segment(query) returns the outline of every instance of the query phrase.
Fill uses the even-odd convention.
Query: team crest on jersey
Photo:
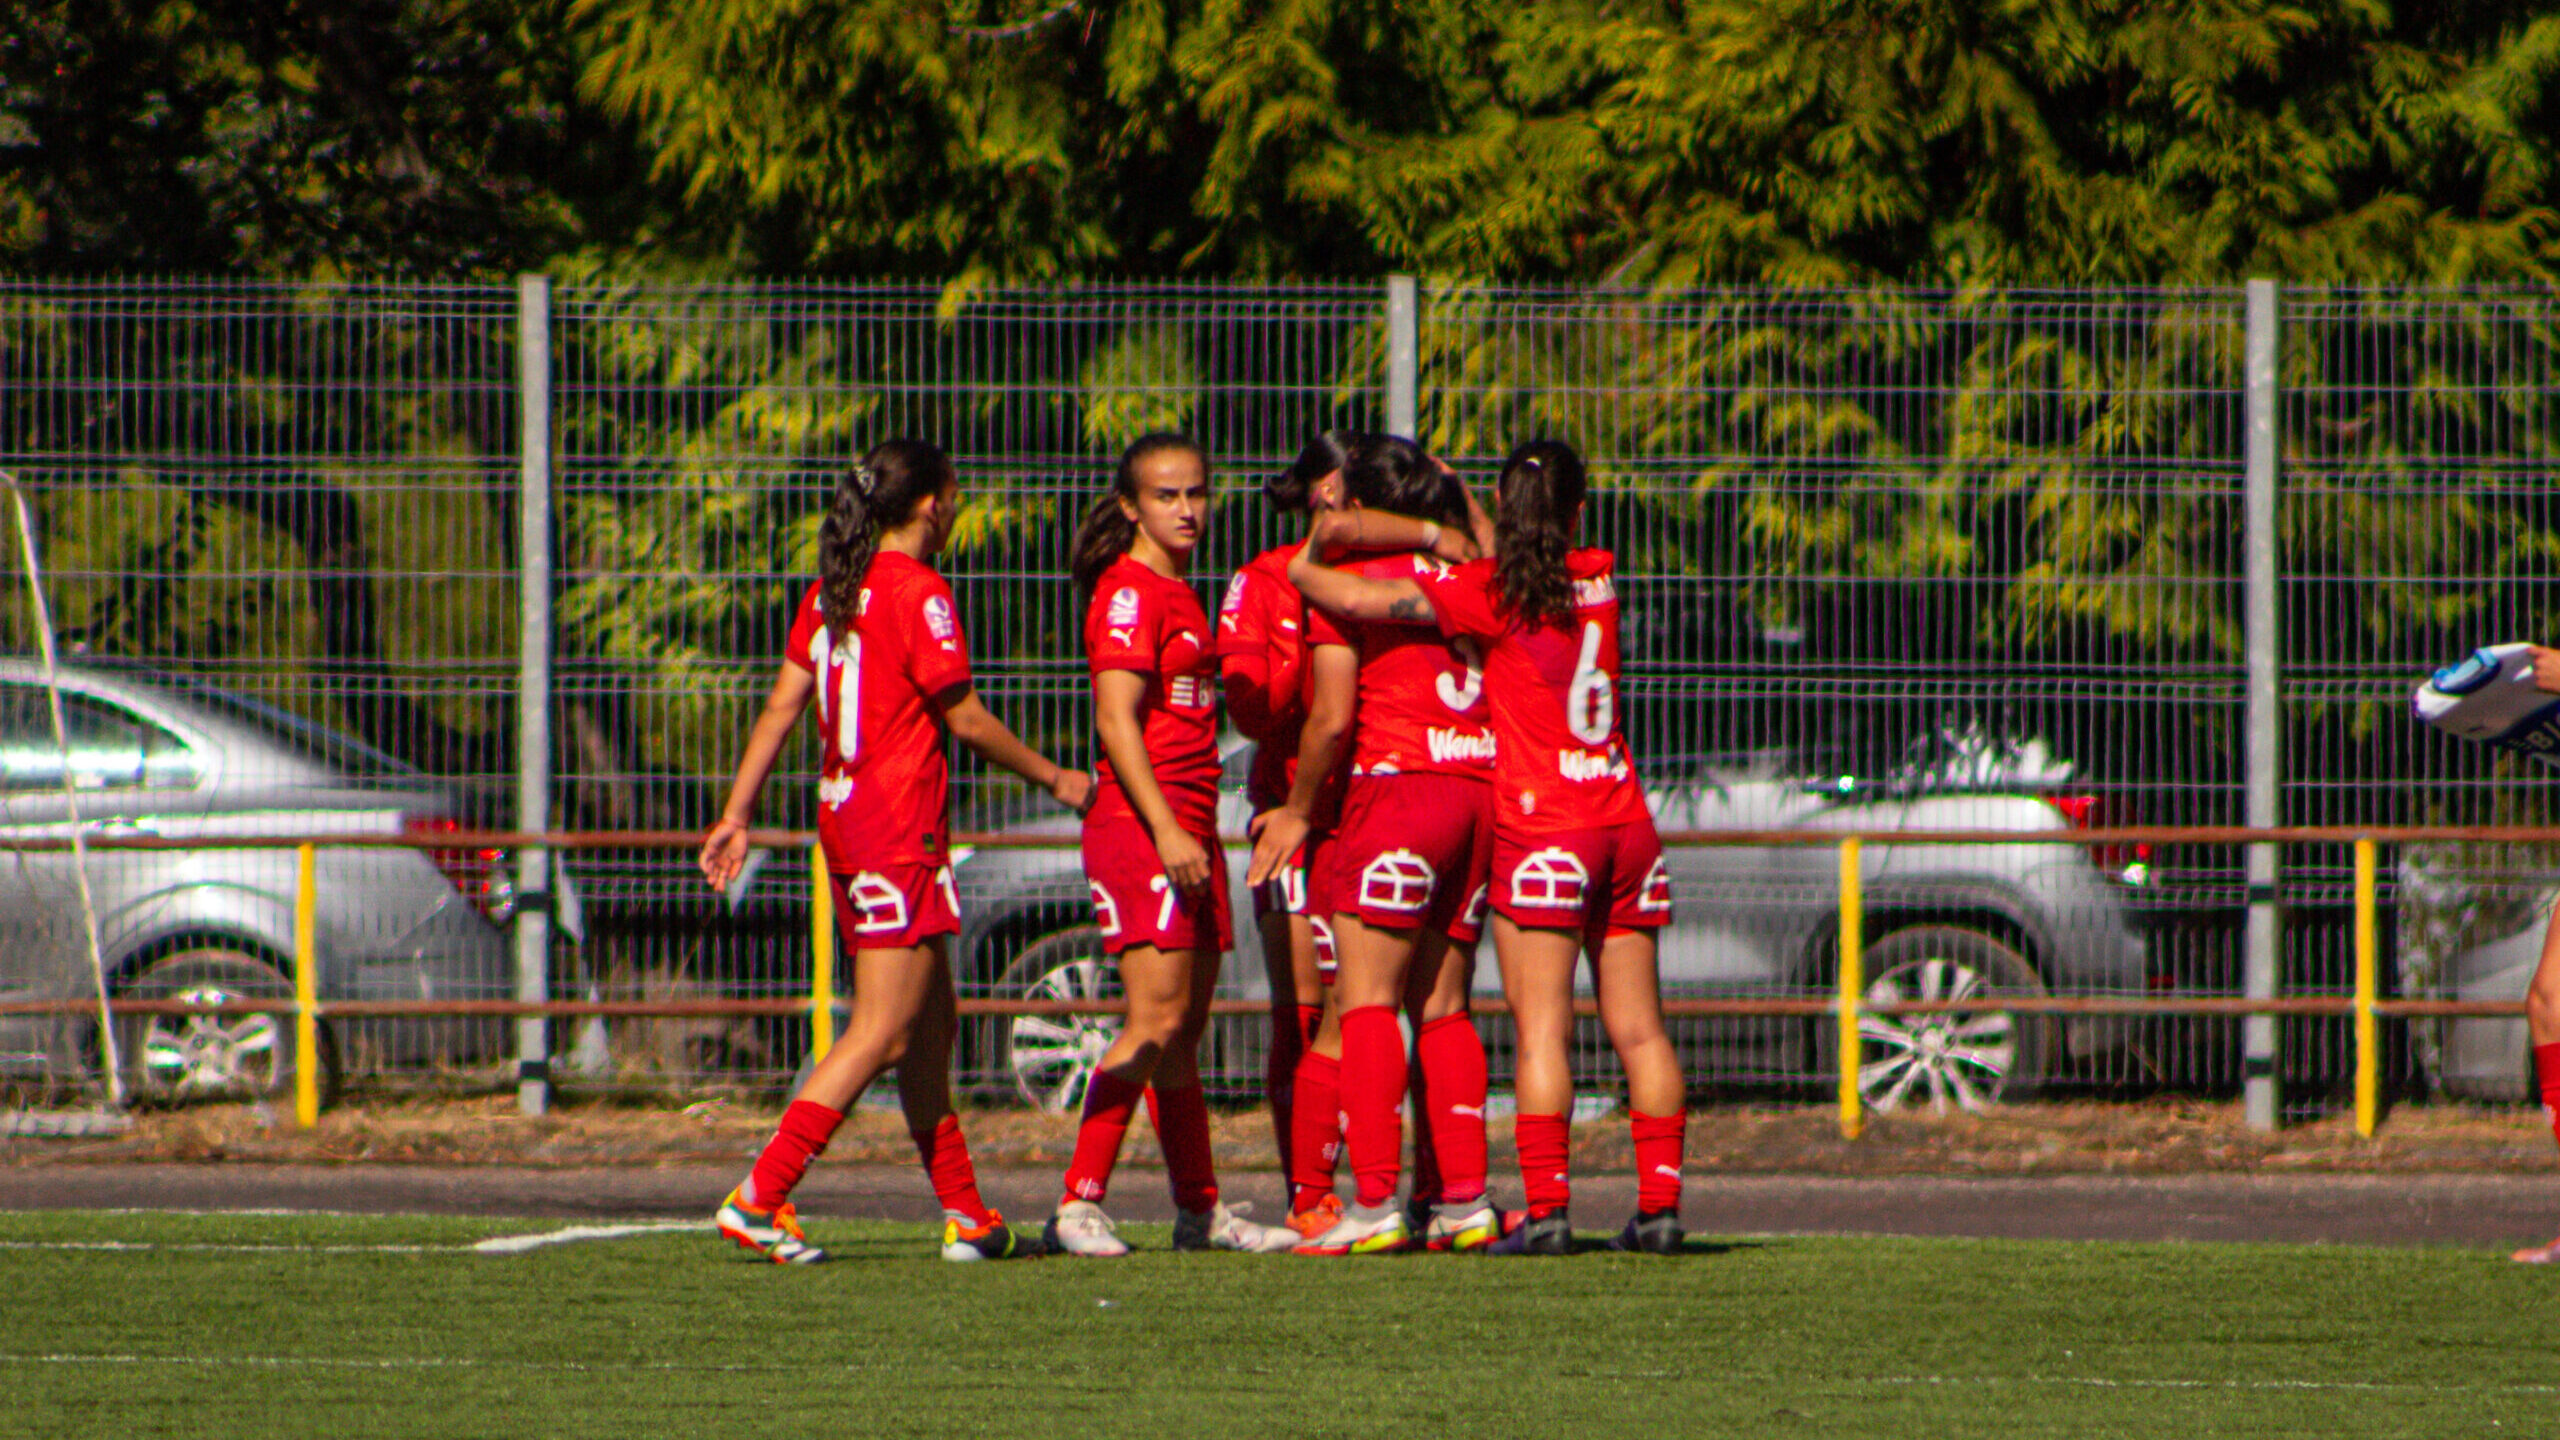
[[[1123,586],[1112,597],[1106,615],[1106,627],[1115,629],[1135,626],[1139,619],[1141,603],[1139,593],[1134,587]]]
[[[927,598],[922,609],[929,630],[935,639],[947,641],[952,639],[957,629],[950,602],[943,596],[935,595]]]

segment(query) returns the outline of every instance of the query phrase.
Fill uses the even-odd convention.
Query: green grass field
[[[2473,1251],[1818,1239],[1699,1240],[1679,1259],[1587,1253],[1559,1260],[1418,1256],[1335,1262],[1148,1251],[1124,1261],[944,1265],[918,1227],[819,1222],[812,1234],[839,1257],[823,1267],[774,1268],[701,1233],[658,1233],[487,1256],[472,1241],[562,1229],[561,1222],[407,1218],[44,1213],[0,1216],[0,1432],[37,1435],[746,1437],[768,1435],[1439,1436],[1614,1431],[1620,1435],[2465,1435],[2545,1433],[2560,1402],[2560,1350],[2551,1339],[2560,1276]]]

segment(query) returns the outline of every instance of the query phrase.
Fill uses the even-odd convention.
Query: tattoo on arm
[[[1417,595],[1403,595],[1393,601],[1388,610],[1388,618],[1399,621],[1424,622],[1433,619],[1433,611],[1425,599]]]

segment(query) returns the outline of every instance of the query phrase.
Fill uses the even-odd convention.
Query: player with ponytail
[[[852,957],[853,1008],[846,1034],[815,1066],[746,1177],[716,1211],[721,1234],[779,1264],[825,1259],[800,1228],[789,1194],[871,1081],[894,1065],[906,1120],[945,1215],[942,1254],[948,1260],[1000,1259],[1038,1252],[983,1201],[949,1095],[948,1068],[956,1011],[947,947],[960,922],[950,866],[946,733],[1077,810],[1090,800],[1091,778],[1032,751],[978,700],[950,587],[930,565],[949,535],[960,501],[955,471],[940,449],[917,440],[885,440],[839,477],[820,535],[820,578],[800,599],[775,685],[751,732],[721,817],[706,836],[699,863],[712,889],[725,892],[743,870],[756,801],[785,741],[814,700],[823,737],[818,827],[841,945]]]
[[[1135,441],[1121,457],[1111,488],[1095,501],[1070,546],[1070,573],[1089,600],[1084,633],[1103,759],[1081,849],[1105,949],[1115,958],[1129,1006],[1125,1022],[1088,1083],[1074,1150],[1046,1236],[1052,1248],[1083,1256],[1118,1256],[1129,1251],[1100,1205],[1139,1099],[1146,1099],[1164,1153],[1177,1211],[1174,1248],[1277,1251],[1296,1243],[1295,1231],[1253,1224],[1220,1202],[1197,1054],[1224,952],[1232,945],[1226,870],[1217,833],[1217,664],[1212,626],[1187,581],[1192,556],[1207,527],[1210,477],[1206,452],[1187,436],[1155,433]]]
[[[1617,717],[1619,612],[1610,553],[1574,546],[1588,484],[1580,456],[1561,442],[1542,440],[1515,447],[1499,475],[1494,557],[1411,578],[1377,578],[1323,565],[1312,549],[1292,562],[1291,576],[1315,606],[1356,621],[1434,622],[1445,636],[1480,643],[1495,749],[1491,904],[1495,942],[1518,1042],[1516,1143],[1529,1206],[1526,1222],[1494,1248],[1554,1254],[1570,1250],[1569,1130],[1574,972],[1584,952],[1591,954],[1601,1018],[1627,1074],[1638,1182],[1638,1209],[1617,1243],[1662,1254],[1680,1248],[1680,1168],[1685,1122],[1684,1081],[1661,1014],[1655,933],[1672,918],[1670,888],[1660,843]]]

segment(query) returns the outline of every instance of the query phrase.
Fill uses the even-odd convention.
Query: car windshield
[[[293,753],[358,778],[413,780],[421,774],[415,767],[342,732],[258,700],[205,686],[181,684],[177,687],[187,701],[231,721],[271,735]]]

